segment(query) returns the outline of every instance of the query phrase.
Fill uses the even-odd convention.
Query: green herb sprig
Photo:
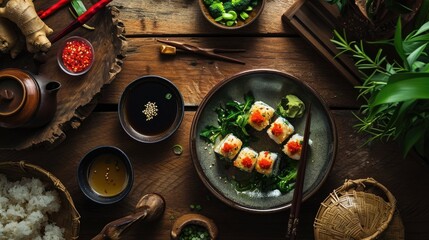
[[[369,56],[365,50],[363,41],[348,41],[345,35],[343,36],[338,32],[334,30],[334,38],[331,40],[341,52],[339,54],[350,53],[356,61],[355,65],[362,74],[363,84],[357,87],[360,91],[359,98],[364,99],[366,103],[360,107],[363,117],[356,115],[360,122],[355,126],[359,132],[365,132],[371,134],[367,144],[377,139],[384,140],[403,140],[404,158],[413,147],[422,155],[429,157],[428,145],[429,147],[429,50],[428,46],[429,38],[429,21],[403,38],[401,22],[399,17],[396,28],[394,38],[370,43],[371,44],[379,44],[392,47],[399,58],[389,61],[381,46],[374,57]]]
[[[254,102],[254,98],[252,94],[246,94],[244,97],[244,104],[236,101],[230,101],[225,104],[225,106],[220,106],[216,108],[218,126],[211,125],[207,126],[201,131],[200,136],[208,142],[215,143],[218,138],[225,137],[227,134],[232,133],[243,141],[245,145],[250,141],[251,137],[248,133],[246,128],[248,125],[249,110]]]
[[[278,174],[273,174],[268,176],[255,173],[251,175],[251,177],[244,181],[240,181],[234,180],[232,181],[237,191],[247,191],[260,190],[264,192],[267,191],[271,191],[277,189],[282,193],[286,193],[290,191],[294,188],[297,175],[297,161],[293,160],[284,167],[282,167]]]

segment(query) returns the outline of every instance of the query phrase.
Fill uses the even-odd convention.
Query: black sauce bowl
[[[154,143],[162,141],[172,135],[179,127],[183,119],[184,113],[184,103],[183,98],[177,87],[169,80],[163,77],[152,75],[146,75],[135,80],[127,86],[121,96],[118,109],[119,119],[123,129],[130,137],[140,142],[147,143]]]
[[[88,198],[93,201],[100,204],[112,204],[118,202],[127,196],[130,191],[131,191],[134,179],[134,175],[132,165],[130,160],[126,154],[123,151],[116,147],[110,146],[100,146],[93,149],[86,154],[82,159],[79,164],[77,173],[78,177],[78,183],[81,190],[84,194]],[[113,196],[103,196],[97,193],[91,186],[89,182],[89,173],[91,166],[96,158],[104,155],[114,155],[120,161],[124,164],[127,177],[126,184],[122,191],[117,194]]]

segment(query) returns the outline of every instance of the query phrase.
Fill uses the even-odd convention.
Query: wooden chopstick
[[[301,154],[301,158],[298,166],[297,175],[297,179],[295,184],[295,188],[291,207],[291,211],[289,216],[287,233],[286,235],[286,239],[293,240],[296,238],[297,228],[299,220],[299,214],[302,201],[303,189],[304,182],[305,176],[305,172],[307,160],[309,139],[311,120],[311,102],[308,106],[304,134]]]

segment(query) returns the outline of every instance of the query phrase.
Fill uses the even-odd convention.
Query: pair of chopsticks
[[[302,201],[303,193],[303,187],[304,183],[306,166],[308,153],[308,149],[310,129],[311,121],[311,102],[308,106],[305,129],[304,133],[301,157],[298,167],[297,175],[297,179],[295,184],[295,188],[291,207],[291,211],[289,216],[287,233],[286,235],[286,239],[292,240],[296,239],[297,228],[299,221],[299,217],[300,209]]]
[[[157,41],[177,48],[186,51],[205,56],[222,60],[240,64],[244,64],[246,63],[237,59],[226,56],[217,53],[236,52],[243,52],[246,50],[244,49],[229,49],[207,48],[203,48],[184,43],[179,42],[175,41],[163,40],[157,39]]]
[[[52,44],[77,28],[83,25],[92,17],[102,8],[112,1],[113,0],[100,0],[89,8],[88,10],[78,17],[71,23],[56,35],[49,39]],[[60,8],[69,2],[71,0],[59,0],[56,4],[52,5],[48,10],[38,12],[39,18],[43,19],[47,17]]]

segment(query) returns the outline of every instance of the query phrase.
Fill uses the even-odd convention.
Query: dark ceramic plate
[[[262,69],[242,72],[221,82],[210,91],[204,99],[198,109],[193,121],[190,143],[193,162],[200,178],[206,186],[214,195],[227,204],[235,208],[251,212],[258,212],[263,213],[274,212],[286,209],[291,206],[293,191],[279,196],[274,196],[269,192],[260,192],[256,194],[236,191],[231,181],[231,170],[225,167],[223,160],[217,158],[211,146],[199,137],[200,132],[208,125],[218,126],[217,121],[217,116],[214,109],[220,105],[232,100],[243,102],[243,96],[250,91],[254,96],[256,101],[260,100],[275,108],[282,97],[288,94],[293,94],[299,97],[305,104],[312,103],[312,117],[310,138],[313,142],[309,152],[304,185],[303,200],[308,198],[317,191],[328,175],[335,159],[337,141],[334,123],[324,102],[316,92],[303,82],[286,73],[268,69]],[[276,144],[264,134],[260,133],[258,142],[249,144],[257,151],[267,150],[277,152],[283,160],[287,157],[281,152],[281,146]],[[305,122],[304,118],[291,120],[296,132],[303,135]]]

